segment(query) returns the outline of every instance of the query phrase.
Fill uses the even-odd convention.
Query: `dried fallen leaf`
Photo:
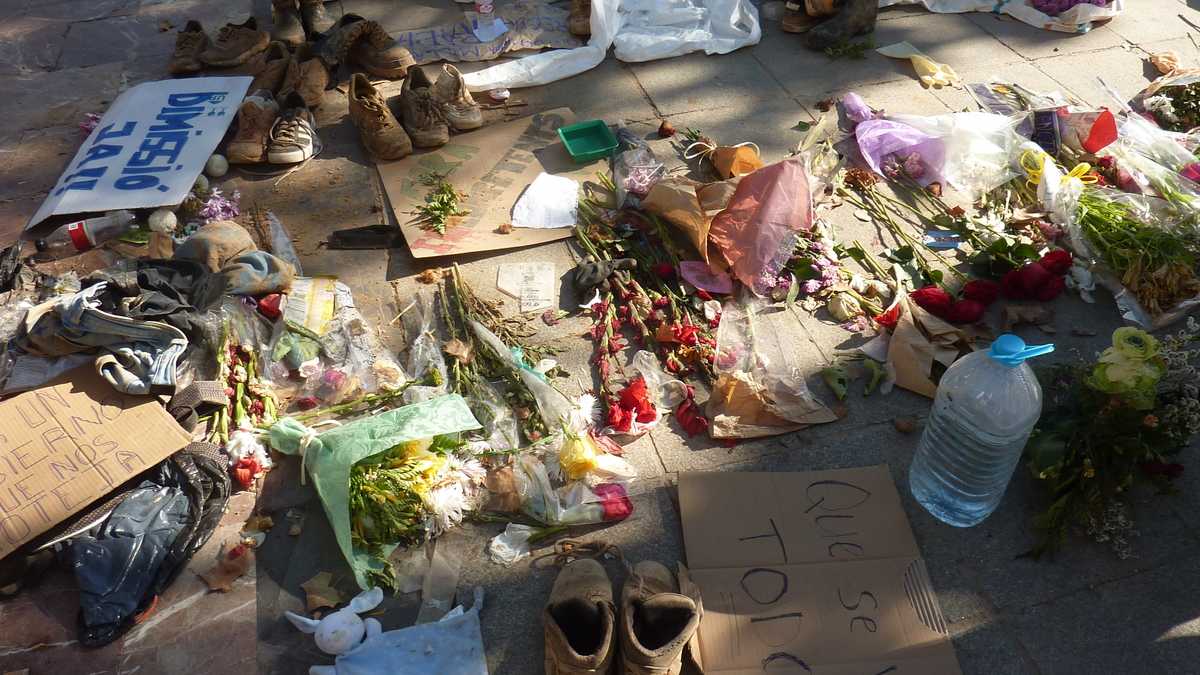
[[[320,572],[300,586],[306,593],[306,608],[309,613],[322,608],[333,608],[344,602],[340,592],[331,585],[333,577],[330,572]]]
[[[1163,75],[1169,75],[1175,72],[1179,67],[1179,57],[1174,51],[1168,50],[1163,52],[1151,55],[1149,60],[1154,67]]]
[[[248,534],[259,532],[267,532],[273,528],[274,524],[273,519],[269,516],[257,515],[253,515],[243,523],[242,532]]]
[[[1041,305],[1023,304],[1009,304],[1004,307],[1002,315],[1002,331],[1009,332],[1016,326],[1022,324],[1032,324],[1037,326],[1045,332],[1054,332],[1053,323],[1053,316],[1049,309]]]
[[[667,120],[663,120],[658,130],[658,136],[661,138],[666,138],[674,136],[676,133],[676,128]]]
[[[510,234],[513,230],[513,226],[511,222],[504,222],[497,227],[496,232],[499,234]]]
[[[238,544],[223,554],[218,562],[209,570],[199,575],[208,586],[210,591],[229,592],[232,588],[232,583],[246,573],[254,564],[254,549],[244,544]]]
[[[465,341],[455,338],[444,343],[443,347],[443,351],[447,354],[457,359],[460,364],[465,365],[470,364],[473,358],[473,346]]]
[[[927,186],[927,190],[933,195],[937,197],[942,197],[942,186],[940,182],[932,182]]]
[[[817,109],[821,112],[827,112],[833,108],[834,102],[832,98],[827,98],[819,100],[815,105]]]
[[[898,417],[893,420],[894,428],[899,432],[905,434],[910,434],[914,432],[916,428],[916,421],[910,417]]]
[[[424,284],[432,284],[436,283],[442,279],[444,275],[443,269],[435,267],[433,268],[429,268],[423,271],[416,276],[417,281]]]

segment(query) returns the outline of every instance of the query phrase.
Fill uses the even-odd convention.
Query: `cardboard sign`
[[[0,403],[0,559],[109,492],[129,479],[187,445],[191,439],[155,399],[119,394],[89,366],[73,371],[60,383],[30,391]]]
[[[513,121],[488,126],[476,131],[452,136],[448,144],[433,151],[413,155],[397,161],[376,163],[396,219],[413,256],[419,258],[515,248],[564,239],[571,236],[572,228],[534,229],[516,229],[505,235],[496,231],[499,226],[510,221],[512,208],[523,191],[543,172],[571,177],[583,181],[596,174],[599,164],[577,165],[571,159],[556,133],[558,128],[575,122],[575,115],[568,108],[559,108]],[[471,212],[449,224],[444,235],[423,229],[414,221],[413,210],[422,203],[430,189],[420,178],[431,172],[441,174],[458,190],[467,195],[460,205]]]
[[[183,201],[232,121],[252,80],[251,76],[186,78],[143,83],[125,91],[113,102],[25,228],[27,236],[34,236],[84,213],[175,205]]]
[[[681,475],[679,486],[680,507],[690,579],[700,588],[705,611],[698,635],[699,655],[706,673],[728,675],[770,672],[827,675],[952,675],[960,672],[941,612],[887,466],[800,473],[692,473]]]
[[[457,62],[493,60],[508,51],[525,49],[572,48],[580,46],[582,41],[570,33],[567,24],[569,12],[565,8],[549,4],[540,0],[511,0],[496,7],[492,15],[480,15],[473,12],[464,12],[460,20],[432,27],[412,30],[410,25],[403,25],[403,13],[394,24],[390,17],[381,17],[382,26],[396,38],[395,44],[406,47],[419,65],[441,61]],[[507,30],[494,36],[481,32],[494,27],[487,22],[492,19],[500,19]]]

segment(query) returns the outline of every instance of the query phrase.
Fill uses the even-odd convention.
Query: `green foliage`
[[[467,215],[470,211],[460,208],[460,201],[466,197],[445,180],[446,173],[428,172],[420,176],[421,183],[431,188],[425,198],[425,203],[416,207],[413,214],[417,217],[413,220],[423,228],[444,235],[447,227],[452,218]]]

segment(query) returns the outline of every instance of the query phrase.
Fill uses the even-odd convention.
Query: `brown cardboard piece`
[[[0,558],[117,488],[120,484],[187,445],[191,439],[154,398],[120,395],[89,366],[70,372],[54,384],[30,391],[0,403]]]
[[[901,675],[953,675],[961,672],[943,618],[888,468],[881,466],[805,473],[687,473],[679,479],[679,501],[689,570],[680,585],[696,584],[702,597],[704,613],[697,640],[704,671],[710,675],[745,675],[768,672],[826,675],[872,675],[885,672]]]
[[[575,164],[558,138],[557,129],[575,122],[575,115],[567,108],[559,108],[509,122],[494,124],[472,132],[454,135],[446,146],[392,162],[378,162],[377,167],[396,219],[413,256],[421,258],[515,248],[564,239],[572,235],[572,228],[535,229],[514,227],[508,235],[497,232],[498,226],[510,222],[512,207],[525,189],[542,172],[567,176],[582,182],[595,174],[604,164]],[[461,206],[471,212],[448,226],[444,236],[422,229],[414,222],[413,209],[424,200],[429,189],[419,178],[430,171],[448,175],[445,179],[466,196]]]
[[[888,344],[887,364],[895,371],[895,385],[931,398],[935,396],[937,388],[933,373],[934,362],[940,363],[943,368],[947,368],[962,356],[972,351],[971,339],[963,330],[929,313],[904,297],[900,317]]]

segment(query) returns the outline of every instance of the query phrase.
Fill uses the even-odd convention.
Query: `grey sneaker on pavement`
[[[449,126],[457,131],[465,131],[480,128],[483,123],[481,109],[471,96],[466,86],[461,72],[452,64],[444,64],[432,91],[433,98],[438,103]]]
[[[292,91],[283,102],[283,111],[271,129],[267,157],[269,164],[292,164],[304,161],[314,156],[320,150],[320,143],[315,130],[316,125],[314,117],[308,109],[302,96],[298,93]]]

